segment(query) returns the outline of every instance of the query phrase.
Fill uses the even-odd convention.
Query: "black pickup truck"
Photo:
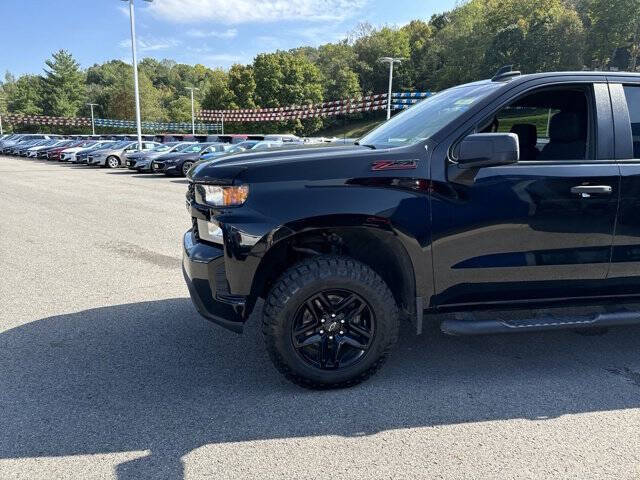
[[[424,321],[437,318],[443,332],[456,335],[602,327],[640,323],[640,312],[631,305],[640,298],[640,74],[577,72],[524,75],[503,68],[494,78],[445,90],[404,111],[348,147],[285,150],[241,154],[195,166],[189,173],[187,204],[194,227],[184,235],[183,271],[195,306],[205,318],[239,333],[259,298],[265,298],[262,327],[268,351],[276,367],[293,382],[316,389],[354,385],[376,372],[393,346],[402,320],[421,334]]]

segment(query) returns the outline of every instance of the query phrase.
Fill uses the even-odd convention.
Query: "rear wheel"
[[[114,156],[111,156],[106,159],[106,166],[109,168],[118,168],[120,164],[120,162],[118,158]]]
[[[182,176],[185,176],[186,178],[187,173],[193,165],[193,162],[187,161],[183,163],[182,170]]]
[[[392,294],[382,279],[368,266],[348,257],[336,256],[319,256],[304,261],[287,270],[272,288],[265,302],[263,318],[263,332],[268,352],[276,368],[290,380],[307,388],[335,388],[352,386],[366,380],[383,364],[398,336],[398,310]]]

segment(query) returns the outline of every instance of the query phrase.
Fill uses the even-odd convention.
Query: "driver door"
[[[439,195],[433,197],[433,251],[436,303],[442,305],[509,303],[601,295],[605,293],[607,272],[609,267],[618,201],[619,169],[613,158],[613,152],[604,145],[612,135],[607,84],[549,84],[515,98],[507,107],[502,106],[486,118],[498,118],[489,129],[518,133],[521,152],[528,150],[525,157],[515,164],[478,168],[470,181],[456,182],[456,165],[447,160],[447,180]],[[484,129],[487,122],[479,122],[479,127]]]

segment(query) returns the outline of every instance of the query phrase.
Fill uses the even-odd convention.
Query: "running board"
[[[526,319],[508,320],[465,320],[449,319],[442,322],[440,328],[445,334],[454,335],[474,335],[541,331],[552,330],[592,328],[640,324],[640,311],[627,311],[623,312],[603,313],[588,316],[580,316],[566,317],[546,315]]]

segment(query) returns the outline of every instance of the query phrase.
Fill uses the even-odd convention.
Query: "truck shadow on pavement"
[[[213,326],[199,317],[186,297],[165,300],[105,307],[41,319],[0,334],[0,459],[149,450],[151,454],[117,466],[119,479],[160,478],[183,478],[182,457],[200,446],[217,443],[327,435],[360,436],[393,429],[496,420],[527,419],[538,421],[563,415],[640,407],[640,384],[632,382],[640,367],[638,328],[613,329],[603,336],[581,336],[572,332],[467,338],[446,337],[434,328],[418,338],[405,331],[392,358],[379,374],[361,386],[345,390],[312,392],[287,383],[270,365],[259,332],[259,316],[255,313],[243,337]]]

